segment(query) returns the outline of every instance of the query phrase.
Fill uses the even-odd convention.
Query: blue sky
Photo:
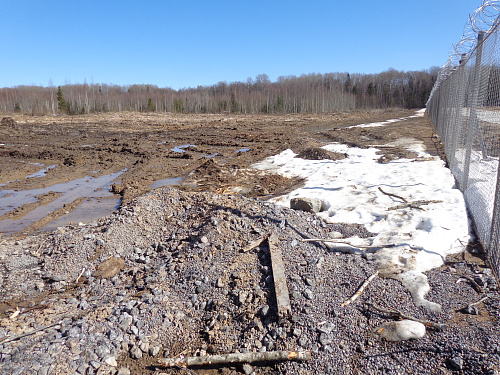
[[[280,76],[335,72],[376,73],[392,68],[399,70],[420,70],[445,64],[454,43],[460,40],[469,15],[482,3],[478,0],[425,0],[413,1],[397,0],[359,1],[347,0],[266,0],[175,0],[119,0],[44,1],[0,0],[2,19],[0,23],[1,56],[0,61],[0,87],[35,84],[44,86],[88,82],[124,85],[146,83],[175,89],[215,84],[220,81],[245,81],[265,72],[273,81]]]

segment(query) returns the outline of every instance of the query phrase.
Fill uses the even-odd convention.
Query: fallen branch
[[[488,299],[488,296],[486,296],[484,297],[478,301],[474,303],[469,304],[468,307],[476,306],[477,305],[483,302],[487,299]]]
[[[474,289],[479,293],[484,293],[484,291],[482,287],[472,278],[468,276],[464,275],[460,275],[460,278],[455,282],[458,283],[462,280],[460,279],[464,279],[470,282]]]
[[[341,306],[345,306],[353,302],[361,295],[364,290],[368,285],[379,273],[378,269],[374,274],[373,274],[365,281],[354,295],[350,298],[341,304]]]
[[[400,199],[404,202],[407,203],[408,201],[404,198],[395,194],[386,192],[380,187],[377,189],[384,194],[389,196],[392,197]]]
[[[164,367],[179,367],[202,366],[222,364],[245,363],[276,361],[302,361],[311,360],[311,352],[309,351],[298,352],[292,351],[271,351],[269,352],[245,353],[233,353],[227,354],[196,357],[176,358],[165,358],[159,359],[160,365]]]
[[[401,246],[406,245],[408,244],[382,244],[378,246],[370,246],[356,245],[351,243],[347,241],[336,239],[328,239],[314,238],[311,238],[307,239],[303,239],[300,241],[305,242],[328,242],[348,245],[354,248],[362,249],[367,250],[379,250],[383,248],[387,248]]]
[[[387,210],[395,210],[405,208],[413,208],[422,210],[425,210],[419,206],[424,205],[425,205],[433,203],[441,203],[444,201],[438,200],[420,200],[418,201],[410,202],[396,206],[388,208]]]
[[[271,258],[273,276],[278,310],[278,316],[281,318],[292,315],[292,311],[290,302],[289,293],[286,281],[285,270],[283,263],[281,251],[278,244],[278,236],[274,231],[268,239],[269,247]]]
[[[85,267],[83,267],[82,270],[78,276],[75,281],[75,284],[77,284],[79,280],[85,271]]]
[[[261,245],[261,244],[270,236],[266,235],[254,241],[242,248],[241,252],[247,252]]]
[[[419,322],[432,329],[440,331],[447,328],[447,324],[442,324],[436,323],[429,321],[416,318],[412,316],[407,315],[397,310],[389,310],[370,303],[365,304],[369,306],[378,311],[382,313],[387,314],[398,319],[403,320],[405,319],[414,321]]]
[[[457,310],[457,311],[461,311],[467,313],[471,313],[471,308],[477,305],[478,305],[483,302],[487,299],[488,299],[488,296],[482,297],[479,301],[469,304],[466,306],[462,308]]]
[[[61,320],[61,321],[40,327],[25,333],[15,336],[11,336],[9,337],[7,336],[1,339],[0,338],[0,342],[3,346],[3,344],[11,342],[36,333],[58,325],[62,324],[64,320]]]

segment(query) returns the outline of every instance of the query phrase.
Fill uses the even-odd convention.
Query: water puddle
[[[76,209],[52,221],[40,230],[45,231],[51,231],[56,229],[59,227],[67,225],[70,223],[79,223],[81,222],[85,224],[91,223],[99,218],[106,216],[118,209],[120,205],[120,198],[115,198],[114,196],[100,199],[93,198],[89,198],[81,203]]]
[[[205,155],[204,157],[208,159],[211,159],[219,155],[219,153],[217,152],[211,155]]]
[[[22,230],[30,225],[34,222],[43,218],[53,211],[61,208],[80,197],[88,197],[91,201],[114,196],[109,191],[112,182],[126,170],[122,171],[99,177],[86,177],[64,183],[54,185],[44,188],[28,190],[4,190],[0,191],[0,216],[15,209],[25,204],[37,202],[35,196],[45,194],[51,192],[60,192],[64,194],[45,206],[40,206],[29,212],[20,219],[16,220],[10,219],[0,220],[0,232],[5,233],[14,233]],[[109,204],[104,213],[100,210],[95,209],[90,220],[95,220],[100,217],[110,214],[119,204],[119,198],[114,198],[114,202]],[[66,224],[74,220],[68,219]],[[76,221],[83,221],[79,219]]]
[[[31,178],[35,178],[44,177],[49,170],[54,168],[58,165],[56,164],[57,165],[52,165],[42,169],[39,171],[25,177],[25,179]],[[7,183],[0,184],[0,187],[5,186],[11,182],[20,181],[19,179],[17,180],[11,181],[5,182]],[[43,166],[43,164],[37,163],[29,163],[31,164]]]
[[[243,148],[238,150],[237,149],[236,153],[242,153],[247,152],[251,150],[250,148]]]
[[[196,148],[198,146],[190,144],[187,144],[185,145],[176,146],[170,150],[175,152],[182,153],[186,151],[184,149],[191,147],[195,147]]]
[[[177,177],[173,178],[169,178],[160,180],[156,180],[151,186],[152,189],[158,188],[166,186],[176,185],[180,185],[182,181],[182,177]]]

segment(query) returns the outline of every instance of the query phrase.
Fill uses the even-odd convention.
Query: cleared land
[[[427,117],[416,117],[378,127],[365,128],[348,126],[413,115],[413,111],[393,110],[316,116],[257,116],[146,114],[108,114],[77,117],[15,117],[2,123],[0,130],[0,182],[13,198],[29,189],[49,189],[23,204],[12,202],[0,219],[1,229],[62,198],[53,185],[84,179],[82,186],[119,172],[116,180],[102,182],[118,198],[123,198],[119,211],[85,225],[65,225],[53,231],[36,232],[56,217],[76,213],[83,199],[108,200],[106,188],[86,195],[73,194],[64,206],[54,210],[20,230],[0,237],[0,372],[36,374],[147,374],[239,374],[308,374],[467,373],[495,373],[500,370],[498,320],[500,305],[496,281],[474,246],[427,274],[432,289],[427,298],[443,306],[440,314],[416,308],[407,290],[396,280],[375,277],[355,302],[342,306],[375,271],[375,265],[362,256],[332,252],[320,242],[302,242],[303,238],[329,238],[334,234],[345,237],[371,235],[362,225],[324,224],[315,215],[272,205],[266,199],[302,183],[250,169],[251,164],[287,148],[310,158],[335,157],[316,148],[333,140],[359,147],[383,145],[401,138],[421,139],[432,155],[442,152]],[[312,351],[311,361],[216,365],[206,368],[165,368],[158,365],[161,358],[285,350]],[[427,329],[424,338],[392,343],[381,339],[381,324],[394,321],[393,311],[446,326],[444,330]],[[280,317],[273,276],[272,246],[279,247],[290,299],[291,315]],[[379,163],[415,156],[404,147],[381,148]],[[159,188],[148,192],[155,181],[183,177],[175,188]]]

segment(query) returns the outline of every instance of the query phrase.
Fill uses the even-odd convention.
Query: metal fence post
[[[454,114],[452,118],[453,125],[453,129],[451,129],[451,141],[446,140],[446,144],[449,146],[448,153],[449,164],[450,164],[452,170],[456,166],[457,162],[457,151],[458,137],[461,130],[464,115],[463,111],[465,100],[465,90],[466,62],[467,64],[466,54],[462,54],[459,66],[456,72],[457,77],[458,89],[458,96],[456,101],[454,110]]]
[[[497,167],[497,176],[495,194],[494,203],[490,233],[488,244],[485,244],[487,253],[497,277],[500,277],[499,271],[500,265],[500,260],[499,256],[500,248],[500,184],[500,161]]]
[[[469,170],[472,148],[476,129],[479,125],[479,120],[477,116],[477,108],[479,104],[479,95],[481,79],[482,54],[483,52],[483,43],[485,32],[482,31],[478,33],[478,42],[476,52],[476,58],[474,70],[474,78],[472,88],[473,91],[470,103],[471,108],[470,109],[469,124],[466,145],[466,153],[464,163],[464,169],[461,189],[464,193],[467,188],[469,174]]]

